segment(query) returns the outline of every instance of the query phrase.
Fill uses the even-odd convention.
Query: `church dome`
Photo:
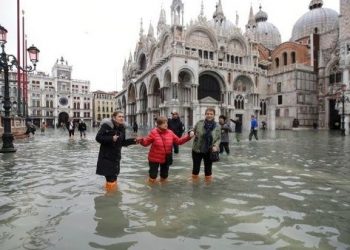
[[[331,30],[339,28],[339,20],[338,13],[332,9],[326,8],[322,8],[322,0],[312,0],[309,6],[310,11],[306,13],[298,19],[293,28],[292,33],[291,41],[295,41],[310,35],[310,34],[315,33],[322,34]]]
[[[260,43],[264,45],[267,48],[271,50],[278,46],[281,42],[281,35],[279,31],[276,26],[275,26],[271,23],[267,22],[268,17],[267,13],[261,10],[261,5],[259,11],[255,16],[256,25],[255,34],[255,40]]]

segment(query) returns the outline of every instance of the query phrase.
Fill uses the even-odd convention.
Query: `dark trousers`
[[[251,129],[249,136],[249,140],[251,141],[254,134],[255,139],[258,140],[257,130]]]
[[[169,167],[166,163],[162,164],[155,162],[149,162],[149,177],[153,179],[156,179],[158,175],[158,169],[160,165],[160,177],[164,179],[166,179],[168,177]]]
[[[193,170],[192,173],[194,175],[198,175],[200,171],[200,167],[202,159],[204,160],[204,166],[205,176],[211,176],[212,174],[212,162],[210,159],[210,153],[199,153],[192,151]]]
[[[173,144],[174,153],[177,154],[179,153],[179,146],[175,144]]]
[[[113,182],[117,180],[117,175],[113,175],[109,176],[105,176],[107,182]]]
[[[229,154],[230,153],[229,144],[228,142],[221,142],[219,146],[220,146],[220,153],[224,153],[223,152],[225,148],[226,153]]]
[[[74,130],[69,130],[69,137],[74,136]]]

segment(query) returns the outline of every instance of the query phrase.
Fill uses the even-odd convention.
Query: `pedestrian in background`
[[[100,146],[96,170],[96,174],[105,176],[106,181],[105,188],[108,191],[114,191],[117,186],[117,178],[120,172],[121,148],[125,146],[136,144],[135,138],[126,139],[125,136],[124,115],[121,111],[117,111],[112,114],[112,118],[106,118],[101,121],[100,128],[96,136],[96,141],[100,143]]]
[[[219,122],[221,129],[221,136],[220,149],[220,153],[221,155],[224,151],[228,154],[230,154],[229,143],[229,133],[233,131],[232,130],[230,126],[227,122],[227,120],[226,116],[222,115],[220,115],[219,118]]]
[[[41,134],[45,134],[46,126],[45,122],[42,122],[41,129],[40,127],[41,133]]]
[[[29,137],[30,137],[31,132],[34,137],[36,129],[36,128],[34,124],[33,125],[33,121],[29,118],[26,118],[26,130],[25,134]]]
[[[174,111],[170,114],[173,116],[169,119],[168,120],[168,125],[169,129],[173,131],[173,133],[179,137],[181,137],[184,131],[184,126],[180,119],[179,114],[178,112]],[[177,154],[179,153],[179,146],[175,144],[173,145],[174,153]]]
[[[198,180],[199,176],[201,161],[204,160],[204,164],[205,180],[210,182],[212,178],[212,160],[210,156],[211,151],[215,152],[219,151],[219,148],[221,136],[221,130],[219,125],[214,121],[215,115],[215,108],[207,108],[205,111],[205,119],[197,122],[194,128],[195,137],[193,142],[192,149],[192,157],[193,165],[192,176],[193,180]]]
[[[249,141],[251,141],[253,136],[254,136],[257,141],[258,139],[258,134],[257,136],[258,127],[258,123],[254,115],[251,115],[251,121],[250,126],[251,124],[250,128]]]
[[[151,130],[149,134],[145,137],[141,137],[137,138],[137,142],[138,142],[143,146],[147,146],[152,144],[148,155],[149,167],[149,183],[155,183],[158,175],[158,170],[160,167],[160,181],[162,182],[168,179],[169,166],[172,164],[172,150],[173,144],[180,145],[184,144],[188,141],[194,136],[194,132],[192,131],[180,138],[175,134],[174,134],[172,130],[168,129],[168,120],[165,116],[161,116],[157,118],[157,127]]]
[[[237,142],[240,142],[241,138],[242,130],[242,122],[239,117],[238,118],[237,116],[235,120],[231,119],[230,118],[231,122],[233,122],[235,125],[235,137]]]
[[[136,121],[134,121],[133,125],[133,129],[134,133],[137,133],[138,131],[138,125]]]
[[[69,138],[74,138],[75,126],[75,124],[73,120],[71,118],[67,124],[67,128],[69,133]]]
[[[84,135],[84,138],[86,138],[86,132],[87,128],[86,124],[82,118],[79,122],[78,127],[78,129],[80,133],[80,137],[81,139]]]

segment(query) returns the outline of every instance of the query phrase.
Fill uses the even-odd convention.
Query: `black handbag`
[[[171,154],[167,154],[166,157],[166,161],[167,165],[171,165],[173,162],[173,155]]]
[[[210,154],[210,159],[212,162],[216,162],[220,160],[219,153],[219,151],[212,151],[211,149]]]

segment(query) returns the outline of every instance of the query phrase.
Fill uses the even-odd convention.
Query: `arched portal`
[[[199,77],[198,97],[198,101],[206,97],[211,97],[219,102],[221,101],[221,89],[222,79],[216,73],[212,72],[203,72]]]
[[[146,83],[142,83],[140,90],[140,125],[143,126],[147,125],[147,111],[148,105],[147,90],[145,84]]]
[[[341,127],[341,116],[340,116],[338,111],[339,107],[338,102],[337,104],[336,99],[329,99],[329,129],[334,130],[339,130]]]
[[[64,112],[60,112],[62,113],[59,113],[58,120],[58,124],[59,126],[66,125],[68,123],[69,117],[68,113]]]
[[[128,101],[127,106],[128,104],[127,111],[127,121],[129,124],[133,124],[136,120],[136,93],[135,86],[132,84],[130,84],[128,91]]]

